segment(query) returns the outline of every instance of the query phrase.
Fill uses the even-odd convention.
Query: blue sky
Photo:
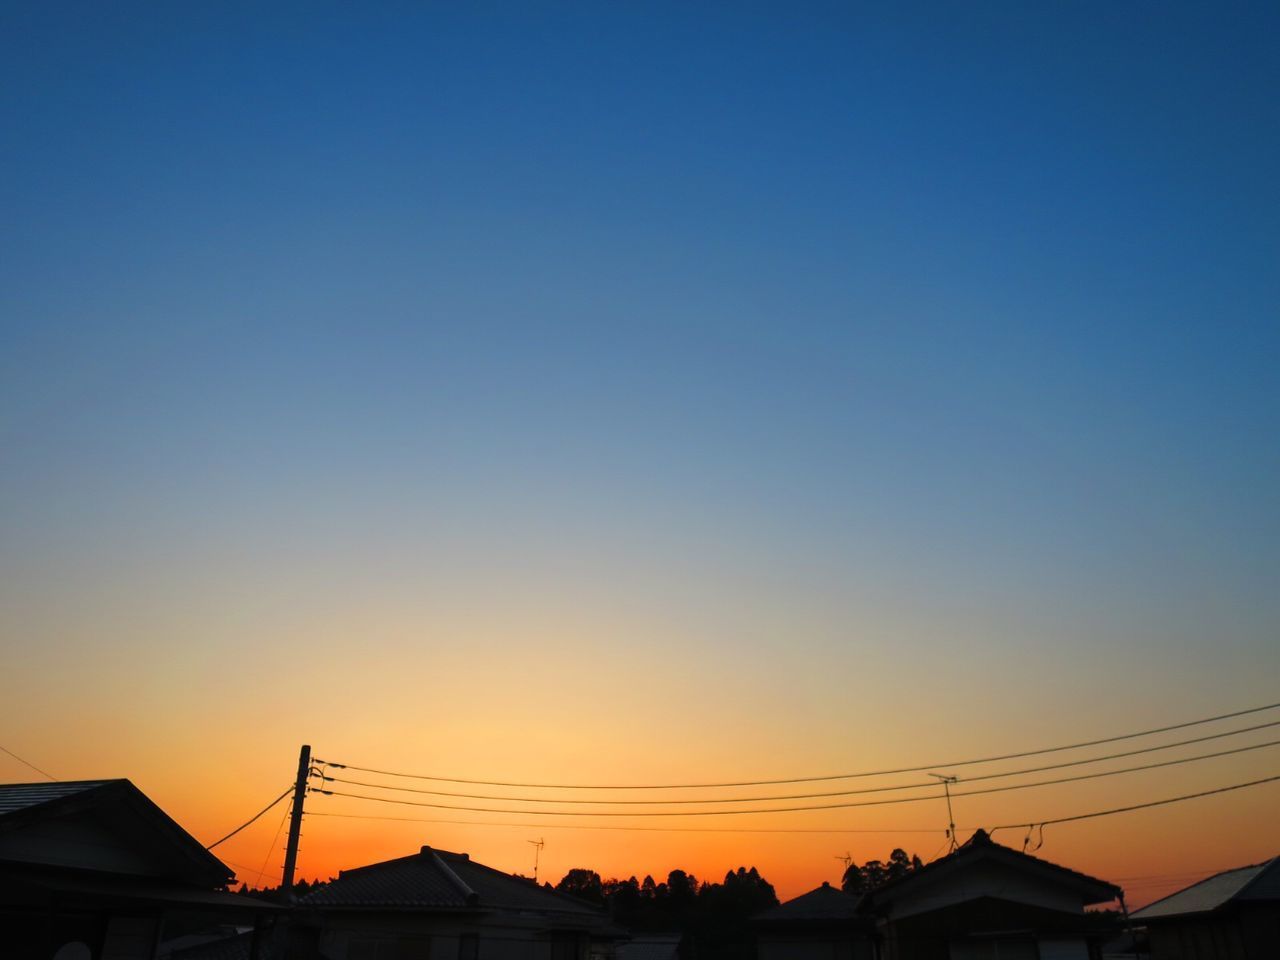
[[[951,680],[998,685],[1034,707],[1046,674],[1092,685],[1100,701],[1169,709],[1168,692],[1211,706],[1266,698],[1274,685],[1280,605],[1280,427],[1278,26],[1275,6],[1111,3],[1058,5],[587,4],[361,5],[5,5],[0,30],[4,234],[0,239],[0,527],[6,643],[43,650],[10,676],[35,690],[53,662],[106,648],[171,652],[142,683],[158,699],[183,672],[250,648],[300,652],[311,616],[404,655],[405,630],[421,645],[492,642],[496,657],[563,632],[622,650],[647,642],[709,664],[745,659],[724,696],[761,696],[772,674],[813,679],[812,698],[743,723],[848,719],[840,671],[875,664],[888,687],[962,702]],[[690,692],[652,679],[649,702]]]

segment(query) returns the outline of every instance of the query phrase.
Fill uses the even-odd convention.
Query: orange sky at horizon
[[[756,867],[785,900],[840,876],[846,852],[859,862],[886,857],[898,845],[928,860],[947,852],[945,804],[938,790],[927,801],[849,809],[723,817],[594,819],[527,816],[459,812],[311,794],[307,801],[297,876],[310,879],[332,876],[339,870],[412,853],[424,844],[462,852],[498,869],[530,875],[535,851],[528,841],[544,838],[539,877],[554,882],[574,866],[594,869],[604,877],[650,874],[660,881],[675,867],[712,882],[739,866]],[[1280,852],[1280,829],[1274,817],[1280,784],[1267,784],[1236,792],[1087,821],[1049,826],[1037,855],[1122,885],[1133,909],[1211,873],[1264,859]],[[698,759],[651,750],[620,771],[586,735],[553,751],[534,723],[527,732],[538,753],[494,747],[489,757],[445,751],[433,766],[441,775],[586,782],[706,782],[745,777],[802,775],[1039,748],[1199,717],[1166,713],[1128,727],[1094,721],[1063,736],[1009,734],[934,753],[898,753],[866,746],[844,765],[797,752],[783,763],[773,749],[752,755],[713,750]],[[66,780],[126,775],[202,842],[211,842],[239,824],[289,783],[297,760],[286,748],[244,754],[212,724],[195,750],[166,752],[178,739],[143,750],[141,742],[92,751],[36,736],[26,737],[27,755]],[[1066,816],[1225,786],[1275,772],[1274,747],[1153,771],[953,800],[961,841],[976,828]],[[283,861],[285,802],[214,851],[250,886],[277,883]],[[955,771],[960,777],[1059,762],[1266,723],[1272,715],[1265,713],[1144,739]],[[313,743],[317,758],[412,772],[423,768],[410,751],[387,742],[361,748],[359,730]],[[605,794],[612,797],[781,795],[920,782],[911,774],[872,780],[724,790]],[[1274,739],[1268,730],[1083,768],[1089,772],[1211,752]],[[504,795],[570,796],[568,791],[539,791],[437,784],[443,790]],[[415,801],[512,807],[535,805],[382,792],[387,796]],[[31,773],[9,757],[0,757],[0,776],[9,781],[31,780]],[[347,771],[331,774],[431,789],[431,784]],[[713,832],[607,830],[612,825],[708,828]],[[1020,849],[1026,830],[998,832],[996,840]],[[727,832],[737,828],[852,831],[823,833]],[[1007,781],[1011,783],[1081,773],[1070,768]],[[877,798],[855,797],[794,801],[807,805]],[[471,733],[479,743],[495,733],[480,724]],[[370,794],[378,790],[331,783],[330,788]],[[958,783],[956,794],[990,785]]]

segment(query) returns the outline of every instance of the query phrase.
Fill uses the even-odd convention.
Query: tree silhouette
[[[916,855],[908,855],[902,848],[895,848],[891,853],[887,863],[877,860],[871,860],[860,866],[855,862],[850,863],[842,878],[842,889],[850,893],[861,894],[875,889],[886,883],[900,878],[923,866],[921,859]]]
[[[605,905],[602,880],[599,874],[589,869],[576,868],[571,870],[553,887],[557,891],[589,902]]]
[[[602,881],[594,871],[580,869],[570,870],[554,889],[585,899],[604,903],[617,924],[639,932],[654,931],[683,933],[686,954],[706,960],[747,960],[755,955],[749,922],[750,917],[778,903],[774,888],[753,868],[740,867],[727,873],[723,883],[700,883],[694,875],[679,869],[671,871],[661,884],[648,875],[640,882],[633,876],[625,880],[614,878]]]

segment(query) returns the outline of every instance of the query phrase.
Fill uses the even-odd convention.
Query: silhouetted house
[[[1119,887],[993,842],[981,829],[959,849],[865,895],[860,908],[875,916],[883,960],[1099,960],[1102,941],[1112,932],[1109,923],[1085,913],[1085,906],[1112,901],[1121,894]]]
[[[1261,960],[1265,958],[1280,958],[1280,856],[1265,862],[1216,874],[1134,912],[1130,921],[1145,926],[1148,934],[1151,960]]]
[[[873,960],[876,956],[874,919],[859,911],[860,896],[847,893],[824,882],[820,887],[757,915],[753,922],[757,932],[757,960]]]
[[[309,930],[315,951],[326,960],[404,960],[421,957],[473,960],[586,960],[615,957],[615,942],[626,937],[599,908],[471,860],[468,855],[424,847],[414,855],[343,871],[333,882],[302,899],[296,923]]]
[[[8,960],[47,960],[56,956],[86,960],[150,960],[154,955],[167,918],[207,917],[209,923],[240,922],[251,926],[278,911],[274,905],[238,896],[225,890],[234,873],[126,779],[113,780],[0,785],[0,956]]]

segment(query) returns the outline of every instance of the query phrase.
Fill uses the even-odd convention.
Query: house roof
[[[92,790],[110,783],[123,782],[116,780],[91,780],[81,781],[34,783],[0,784],[0,817],[23,810]]]
[[[458,910],[477,909],[543,913],[561,918],[593,923],[607,922],[604,912],[591,905],[471,860],[467,854],[438,850],[426,845],[419,852],[409,856],[342,871],[338,879],[306,896],[300,903],[305,907],[355,909],[421,909]]]
[[[28,828],[73,817],[81,817],[107,824],[111,834],[123,844],[132,843],[138,849],[146,849],[167,864],[162,872],[176,879],[211,887],[223,886],[235,875],[232,871],[127,779],[116,779],[37,783],[0,784],[0,835],[17,834]],[[62,867],[92,867],[62,859],[48,863]]]
[[[1156,920],[1184,915],[1208,913],[1236,902],[1256,900],[1280,900],[1280,856],[1264,862],[1218,873],[1161,899],[1131,914],[1132,919],[1140,921]]]
[[[762,912],[754,919],[765,923],[803,921],[835,921],[854,920],[859,917],[858,907],[860,898],[824,882],[821,886],[800,896]]]
[[[924,878],[940,877],[966,864],[987,858],[1029,870],[1077,888],[1084,898],[1083,904],[1105,903],[1121,895],[1121,888],[1111,883],[994,842],[985,830],[978,829],[973,836],[956,850],[874,890],[868,896],[876,900],[891,900],[903,890],[916,886]]]

